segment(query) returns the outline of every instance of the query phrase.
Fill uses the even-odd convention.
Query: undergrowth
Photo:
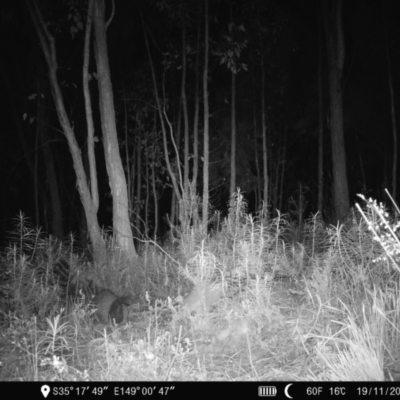
[[[10,236],[9,246],[1,252],[0,286],[1,360],[0,376],[1,380],[243,380],[389,380],[398,378],[400,341],[399,262],[400,244],[397,234],[398,224],[381,205],[366,199],[362,208],[358,206],[343,225],[326,227],[318,214],[308,220],[295,222],[283,214],[267,222],[264,217],[248,215],[243,195],[238,192],[231,200],[226,218],[217,213],[210,219],[211,233],[205,236],[200,223],[198,199],[193,198],[180,215],[180,227],[174,227],[178,245],[143,243],[138,250],[138,260],[135,266],[122,260],[114,250],[113,242],[104,235],[107,245],[107,258],[100,264],[94,263],[89,254],[80,252],[73,239],[61,243],[33,228],[22,215]],[[132,295],[136,302],[128,308],[127,323],[119,325],[100,325],[93,320],[92,296],[99,288],[109,288],[119,296]]]

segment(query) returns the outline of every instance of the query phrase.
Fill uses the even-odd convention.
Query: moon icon
[[[294,398],[290,396],[288,391],[290,386],[293,385],[291,384],[293,383],[289,384],[285,387],[284,392],[285,392],[285,396],[289,398],[290,399]]]

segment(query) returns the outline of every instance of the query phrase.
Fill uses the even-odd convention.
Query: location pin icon
[[[50,392],[50,387],[48,385],[44,385],[41,387],[41,391],[45,399],[46,397],[47,399],[47,397]]]

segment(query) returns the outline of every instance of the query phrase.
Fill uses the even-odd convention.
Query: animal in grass
[[[195,286],[192,290],[183,300],[181,305],[185,308],[192,313],[201,312],[209,312],[213,310],[213,309],[223,297],[224,293],[221,287],[216,286],[212,287],[201,287]]]
[[[134,300],[132,296],[117,297],[111,290],[107,289],[103,289],[93,298],[93,303],[96,308],[95,315],[101,323],[106,324],[111,320],[118,324],[124,320],[124,305],[128,306],[133,304]]]

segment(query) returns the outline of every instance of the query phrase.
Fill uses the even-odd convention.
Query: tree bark
[[[124,112],[124,125],[125,147],[125,167],[127,175],[127,190],[128,194],[129,216],[130,220],[132,216],[133,204],[133,196],[134,190],[132,187],[133,182],[132,181],[132,172],[131,161],[129,155],[129,146],[128,123],[128,113],[127,100],[125,94],[125,86],[123,82]]]
[[[329,65],[329,88],[330,92],[331,128],[331,139],[333,166],[333,185],[335,212],[336,219],[343,222],[349,211],[349,198],[344,137],[343,114],[343,95],[341,83],[343,72],[345,53],[341,13],[342,11],[342,0],[332,0],[326,3],[325,14],[325,18],[327,30],[327,41]]]
[[[137,154],[137,171],[136,194],[135,209],[136,227],[135,225],[138,235],[142,234],[141,233],[141,212],[142,194],[141,190],[142,186],[142,156],[141,158],[142,151],[141,147],[142,137],[143,126],[141,122],[137,118],[138,124],[138,136],[139,134],[137,149],[136,148]]]
[[[36,2],[28,2],[29,11],[41,44],[42,48],[49,71],[49,78],[54,102],[61,127],[67,141],[71,153],[73,164],[77,177],[77,185],[81,200],[84,208],[88,226],[89,234],[93,248],[93,253],[95,261],[100,263],[104,260],[105,246],[101,234],[97,219],[96,211],[92,199],[83,165],[80,149],[75,137],[72,127],[67,114],[57,76],[57,63],[55,43],[54,37],[49,32]]]
[[[184,131],[184,191],[187,202],[188,191],[189,177],[189,127],[188,112],[186,92],[186,51],[185,22],[183,17],[182,20],[182,77],[182,82],[181,91],[183,111]],[[179,143],[178,146],[179,149]]]
[[[169,156],[167,140],[167,136],[164,118],[163,113],[163,109],[158,92],[156,78],[153,64],[151,56],[150,49],[142,14],[141,17],[146,47],[148,55],[151,72],[153,84],[155,101],[156,101],[158,111],[160,120],[163,137],[164,156],[166,162],[167,170],[171,180],[175,194],[180,202],[181,199],[181,193],[179,189],[178,183],[171,164]],[[177,153],[177,158],[179,155]]]
[[[284,130],[283,128],[284,134],[284,142],[283,146],[282,157],[280,161],[281,169],[280,179],[279,184],[280,189],[279,192],[279,201],[277,205],[277,210],[282,210],[283,200],[283,193],[284,179],[286,167],[286,162],[287,142],[287,129],[286,118],[285,116]]]
[[[261,176],[259,163],[258,150],[258,136],[257,119],[256,114],[255,99],[254,97],[253,116],[254,138],[254,152],[256,171],[256,181],[255,190],[256,196],[255,209],[258,210],[261,199]]]
[[[199,2],[199,17],[197,37],[197,47],[195,67],[195,104],[194,108],[193,137],[193,150],[194,154],[193,159],[193,175],[192,180],[194,183],[195,191],[197,186],[199,157],[198,156],[198,132],[200,95],[199,94],[199,68],[200,60],[199,56],[201,29],[201,2]]]
[[[254,138],[254,155],[256,171],[256,177],[255,194],[256,192],[255,199],[256,197],[255,205],[255,209],[258,210],[261,202],[261,177],[259,161],[258,152],[258,139],[259,135],[258,133],[257,114],[256,109],[257,111],[256,103],[257,105],[256,84],[256,73],[253,69],[253,116]]]
[[[392,128],[393,144],[393,149],[392,172],[392,192],[391,194],[394,200],[396,200],[397,194],[397,174],[398,152],[397,127],[396,118],[396,113],[393,84],[392,75],[391,63],[389,51],[389,46],[388,42],[386,25],[384,19],[385,52],[386,52],[387,67],[388,75],[389,90],[390,96]],[[385,13],[384,16],[385,19]]]
[[[205,47],[203,79],[204,112],[204,144],[203,179],[203,197],[202,212],[203,234],[207,235],[208,217],[209,186],[209,114],[208,91],[208,71],[209,33],[208,10],[208,0],[205,0]]]
[[[236,75],[232,70],[231,75],[231,166],[230,195],[236,192]]]
[[[155,151],[153,154],[153,160],[150,165],[151,166],[152,178],[153,197],[154,201],[154,213],[155,217],[154,228],[154,241],[156,241],[158,232],[159,217],[158,212],[158,202],[156,188],[156,181],[154,164],[155,162]]]
[[[90,0],[88,4],[88,9],[87,22],[85,36],[84,53],[83,76],[83,87],[88,134],[88,158],[89,164],[90,184],[93,206],[96,213],[98,212],[99,202],[98,189],[97,172],[95,154],[95,149],[94,127],[92,107],[89,86],[89,70],[88,72],[90,56],[90,40],[93,16],[93,4],[94,0]]]
[[[262,75],[261,92],[261,106],[262,128],[262,137],[263,171],[263,217],[268,219],[268,210],[269,198],[268,187],[269,183],[268,170],[268,162],[267,139],[266,111],[265,98],[265,72],[264,67],[263,54],[261,54],[261,71]]]
[[[37,126],[37,131],[41,146],[46,167],[47,181],[49,187],[49,191],[51,208],[51,233],[60,239],[64,238],[63,222],[62,217],[62,209],[55,164],[53,154],[50,147],[50,142],[48,132],[48,127],[49,125],[47,120],[45,91],[43,90],[46,86],[40,77],[38,85],[38,103]]]
[[[112,87],[111,83],[108,56],[106,33],[106,26],[104,17],[105,5],[104,0],[96,0],[94,3],[94,26],[95,46],[94,46],[97,71],[97,76],[99,95],[99,105],[107,171],[113,200],[113,226],[116,242],[128,260],[133,261],[137,258],[132,236],[132,232],[129,217],[129,207],[126,180],[121,159],[119,152]]]
[[[145,149],[145,165],[146,187],[145,199],[144,220],[144,230],[146,238],[148,238],[149,228],[149,199],[150,194],[149,173],[149,151],[148,144],[147,135],[145,135],[144,145]]]
[[[324,123],[323,118],[322,75],[322,31],[321,20],[320,3],[321,2],[317,1],[317,5],[318,33],[318,107],[319,111],[318,130],[318,198],[317,203],[318,211],[322,213],[323,201],[323,164],[324,132],[323,125]]]
[[[181,129],[182,107],[182,97],[180,97],[178,109],[178,113],[177,122],[174,123],[174,126],[176,126],[176,151],[177,156],[175,164],[172,166],[172,170],[175,176],[180,175],[180,160],[178,154],[178,149],[180,145],[181,141]],[[176,224],[180,214],[179,212],[180,200],[182,199],[177,199],[176,193],[173,190],[172,194],[171,207],[170,218],[170,222],[173,226]],[[171,136],[174,142],[175,140],[173,136],[173,132],[171,129]]]

